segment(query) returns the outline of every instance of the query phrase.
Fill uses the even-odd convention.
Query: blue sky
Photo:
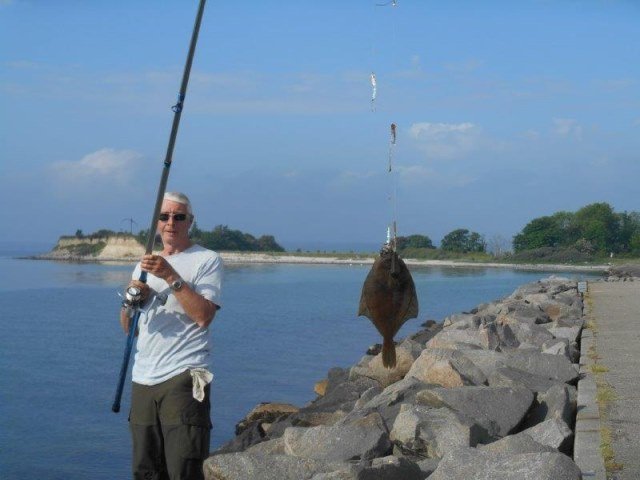
[[[209,229],[220,223],[257,235],[272,234],[289,248],[324,243],[382,243],[395,208],[400,235],[427,234],[437,243],[451,230],[464,227],[492,238],[510,239],[534,218],[604,200],[618,211],[639,211],[640,145],[640,1],[608,0],[433,1],[397,0],[397,5],[376,6],[376,1],[255,1],[235,2],[208,0],[169,179],[169,190],[183,190],[192,197],[199,227]],[[136,1],[0,0],[0,197],[4,212],[0,241],[42,240],[54,242],[60,235],[103,228],[128,229],[124,218],[133,217],[142,229],[149,223],[168,139],[175,102],[197,6],[197,0]],[[387,174],[390,123],[397,124],[393,174]],[[378,81],[374,112],[371,107],[371,71]]]

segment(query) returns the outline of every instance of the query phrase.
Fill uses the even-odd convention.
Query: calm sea
[[[129,478],[130,442],[127,423],[130,390],[127,382],[121,414],[110,412],[125,344],[117,319],[120,298],[116,294],[130,278],[131,265],[74,264],[14,259],[0,251],[0,318],[3,333],[0,338],[0,479],[21,480],[29,478],[71,480],[109,480]],[[227,267],[223,295],[224,306],[212,327],[214,346],[211,369],[214,373],[212,449],[232,438],[235,424],[257,403],[267,401],[289,402],[301,406],[314,398],[313,386],[333,366],[347,367],[357,362],[369,345],[381,341],[368,319],[356,317],[361,286],[369,267],[362,266],[255,265]],[[419,293],[420,317],[405,324],[397,337],[414,333],[426,319],[442,320],[446,316],[504,296],[522,284],[540,279],[547,273],[478,268],[470,269],[428,268],[411,270]]]

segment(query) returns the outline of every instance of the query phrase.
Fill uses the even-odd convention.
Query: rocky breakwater
[[[397,367],[389,371],[382,366],[380,353],[372,352],[351,368],[332,368],[326,379],[316,384],[317,398],[302,408],[280,404],[260,404],[237,425],[235,438],[208,457],[204,466],[207,480],[352,480],[423,480],[467,480],[478,479],[505,480],[579,480],[582,474],[572,458],[577,392],[579,345],[583,305],[574,281],[553,277],[522,286],[506,299],[478,306],[470,312],[451,315],[441,325],[429,320],[424,329],[397,344]]]
[[[625,264],[623,265],[613,266],[608,269],[606,276],[605,281],[611,282],[624,281],[622,282],[631,281],[640,281],[640,264]]]

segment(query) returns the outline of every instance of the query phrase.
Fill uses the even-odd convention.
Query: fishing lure
[[[375,109],[375,103],[377,92],[377,83],[375,73],[372,72],[370,76],[370,80],[372,89],[371,104],[372,111],[376,110]]]

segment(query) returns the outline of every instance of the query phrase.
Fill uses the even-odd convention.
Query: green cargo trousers
[[[133,479],[138,480],[204,480],[203,463],[208,456],[211,424],[210,417],[210,384],[205,388],[205,398],[201,403],[192,397],[192,379],[189,371],[186,371],[158,385],[148,386],[133,383],[131,407],[129,422],[133,443]]]

